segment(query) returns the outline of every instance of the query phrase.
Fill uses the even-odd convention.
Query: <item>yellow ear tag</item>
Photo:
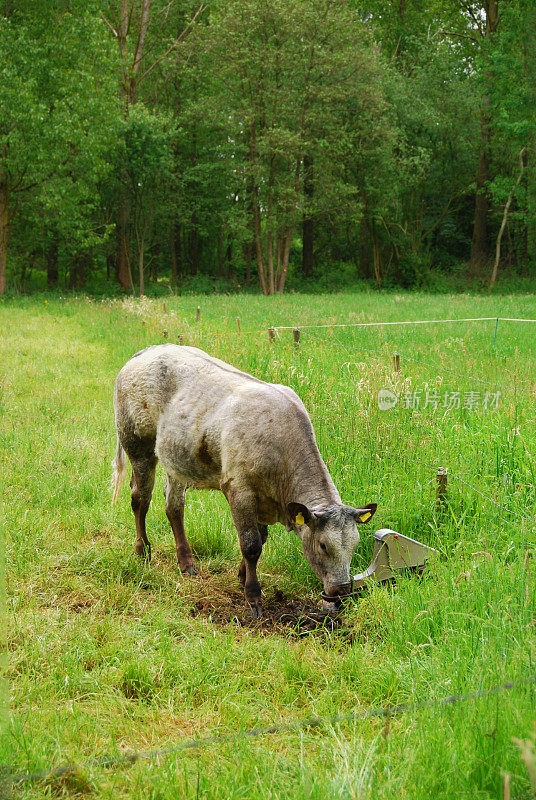
[[[364,514],[360,515],[359,520],[364,523],[365,522],[369,519],[371,518],[372,514],[369,512],[365,512]]]
[[[300,512],[296,515],[295,524],[302,525],[306,524],[302,513]]]

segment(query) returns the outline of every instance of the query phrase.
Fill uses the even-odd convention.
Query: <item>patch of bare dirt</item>
[[[227,588],[228,590],[197,599],[189,613],[194,617],[205,617],[218,626],[232,624],[240,627],[254,629],[263,634],[277,633],[290,635],[299,638],[315,633],[328,634],[336,632],[344,633],[343,617],[339,615],[325,612],[310,600],[290,599],[279,589],[263,595],[263,616],[260,620],[252,618],[247,609],[242,592]]]

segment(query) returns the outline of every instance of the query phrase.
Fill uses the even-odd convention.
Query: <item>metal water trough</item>
[[[413,570],[419,574],[423,572],[427,562],[430,558],[440,555],[439,551],[390,529],[379,529],[374,534],[374,548],[373,557],[370,565],[364,572],[353,575],[353,584],[352,595],[364,589],[368,581],[386,582],[395,578],[397,572],[404,570]],[[322,592],[321,597],[326,610],[334,610],[340,603],[340,597],[335,601]]]
[[[395,577],[396,571],[411,569],[421,573],[429,559],[434,556],[439,556],[439,552],[435,549],[394,531],[390,529],[380,529],[374,533],[374,549],[372,561],[368,569],[353,576],[354,591],[362,589],[368,579],[372,578],[376,581],[380,582],[389,580]]]

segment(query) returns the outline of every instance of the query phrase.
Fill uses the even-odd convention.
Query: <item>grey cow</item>
[[[114,404],[118,441],[112,481],[115,501],[126,473],[125,451],[132,465],[131,498],[137,532],[136,553],[150,559],[150,545],[146,534],[145,521],[153,490],[157,460],[161,461],[167,473],[165,492],[166,512],[174,534],[180,570],[192,574],[197,574],[194,558],[184,530],[185,488],[222,490],[227,499],[238,534],[243,558],[238,573],[253,617],[262,616],[261,591],[255,568],[268,534],[267,526],[279,521],[300,537],[306,559],[323,584],[325,597],[337,598],[351,591],[350,563],[360,537],[355,523],[368,521],[376,510],[376,503],[358,509],[344,505],[318,449],[310,419],[300,398],[288,386],[266,383],[194,347],[166,344],[149,347],[134,355],[119,372],[114,389]]]

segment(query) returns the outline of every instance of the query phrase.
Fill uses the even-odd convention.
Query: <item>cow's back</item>
[[[170,460],[171,442],[179,443],[182,454],[200,450],[202,459],[209,460],[205,432],[210,427],[215,457],[218,449],[211,421],[225,415],[222,410],[230,398],[245,385],[269,387],[269,385],[196,348],[168,344],[151,346],[137,353],[126,363],[117,376],[114,389],[114,407],[119,437],[128,452],[139,448],[139,439],[144,441],[144,451],[155,448],[156,438],[163,440],[160,456],[164,462]],[[177,443],[174,449],[177,457]]]
[[[130,458],[156,456],[161,460],[169,477],[184,485],[200,488],[217,489],[229,484],[249,484],[255,491],[260,502],[278,500],[293,478],[304,473],[303,484],[313,480],[330,483],[330,491],[337,496],[317,447],[310,419],[299,397],[288,387],[264,382],[196,348],[168,344],[149,347],[133,356],[121,370],[115,383],[114,402],[119,439]]]

